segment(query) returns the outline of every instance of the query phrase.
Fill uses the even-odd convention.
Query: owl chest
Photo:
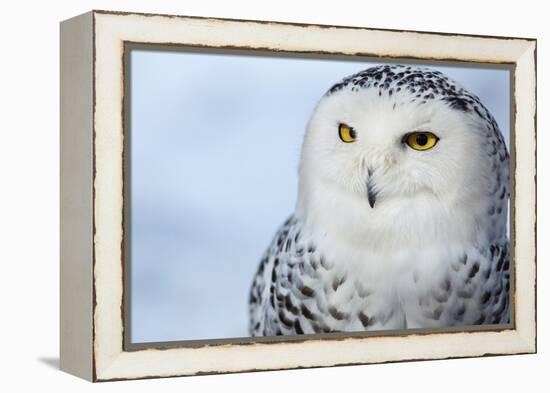
[[[387,255],[383,261],[366,258],[359,264],[341,264],[324,261],[318,264],[307,261],[293,265],[289,271],[295,278],[296,292],[301,307],[315,314],[314,320],[304,319],[304,324],[309,324],[313,332],[340,331],[352,331],[446,326],[474,321],[480,316],[471,304],[479,295],[485,283],[481,270],[486,270],[486,266],[478,261],[469,263],[467,259],[453,255],[436,258],[432,255],[416,255],[412,258],[403,258],[400,254],[395,256]]]

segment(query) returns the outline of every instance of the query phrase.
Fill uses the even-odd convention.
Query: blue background
[[[294,209],[297,190],[297,166],[305,126],[316,103],[330,86],[344,77],[379,63],[360,61],[196,53],[173,51],[135,50],[131,51],[131,224],[131,305],[132,343],[247,336],[247,304],[249,288],[260,258],[277,228]],[[495,117],[507,141],[509,133],[509,70],[462,67],[431,67],[445,73],[479,97]]]

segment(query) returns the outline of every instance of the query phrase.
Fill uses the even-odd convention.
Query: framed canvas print
[[[536,39],[527,39],[162,15],[93,11],[61,23],[61,369],[92,381],[99,381],[495,355],[532,353],[536,351]]]

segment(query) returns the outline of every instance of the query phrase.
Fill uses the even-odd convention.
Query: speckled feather
[[[290,217],[278,232],[262,260],[250,293],[250,333],[254,336],[325,333],[331,332],[394,329],[404,329],[408,327],[437,327],[508,323],[509,317],[510,256],[507,243],[495,244],[484,250],[475,249],[467,250],[460,258],[449,262],[447,271],[435,280],[430,276],[422,276],[411,270],[407,278],[415,284],[416,291],[410,295],[415,300],[400,308],[379,308],[373,304],[380,300],[376,291],[358,277],[347,275],[341,271],[333,261],[327,261],[314,245],[307,242],[300,232],[301,224],[296,218]],[[407,314],[418,315],[417,320],[408,322]]]
[[[408,246],[388,252],[371,251],[367,240],[362,251],[341,252],[339,258],[330,250],[342,246],[325,237],[329,229],[315,227],[312,223],[323,221],[312,220],[308,205],[303,203],[278,231],[263,257],[253,283],[249,298],[250,318],[250,332],[253,336],[320,333],[325,332],[394,329],[507,323],[509,318],[510,256],[507,234],[500,227],[506,218],[508,199],[508,153],[498,125],[479,99],[439,72],[424,68],[393,65],[374,67],[346,78],[329,89],[324,98],[339,94],[354,94],[367,90],[391,101],[393,108],[409,105],[422,106],[436,101],[475,120],[484,133],[485,149],[493,174],[487,181],[485,195],[490,202],[481,219],[484,241],[457,245],[435,244],[433,248],[413,253]],[[378,272],[378,266],[392,265],[384,259],[393,260],[405,259],[406,263],[384,275]],[[356,259],[360,262],[346,263],[348,258]]]

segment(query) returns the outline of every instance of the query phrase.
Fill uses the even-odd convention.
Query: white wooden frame
[[[536,93],[536,39],[486,37],[342,27],[93,11],[63,22],[61,28],[61,369],[92,381],[308,367],[507,354],[532,353],[536,351]],[[514,313],[511,327],[489,330],[450,330],[427,333],[411,332],[395,335],[316,337],[281,341],[188,346],[178,345],[168,348],[127,348],[124,344],[123,184],[124,132],[124,43],[140,43],[290,52],[309,54],[358,55],[391,58],[422,59],[507,64],[513,67],[514,119],[513,129],[522,138],[512,137],[512,208],[511,213],[514,275],[513,296]]]

